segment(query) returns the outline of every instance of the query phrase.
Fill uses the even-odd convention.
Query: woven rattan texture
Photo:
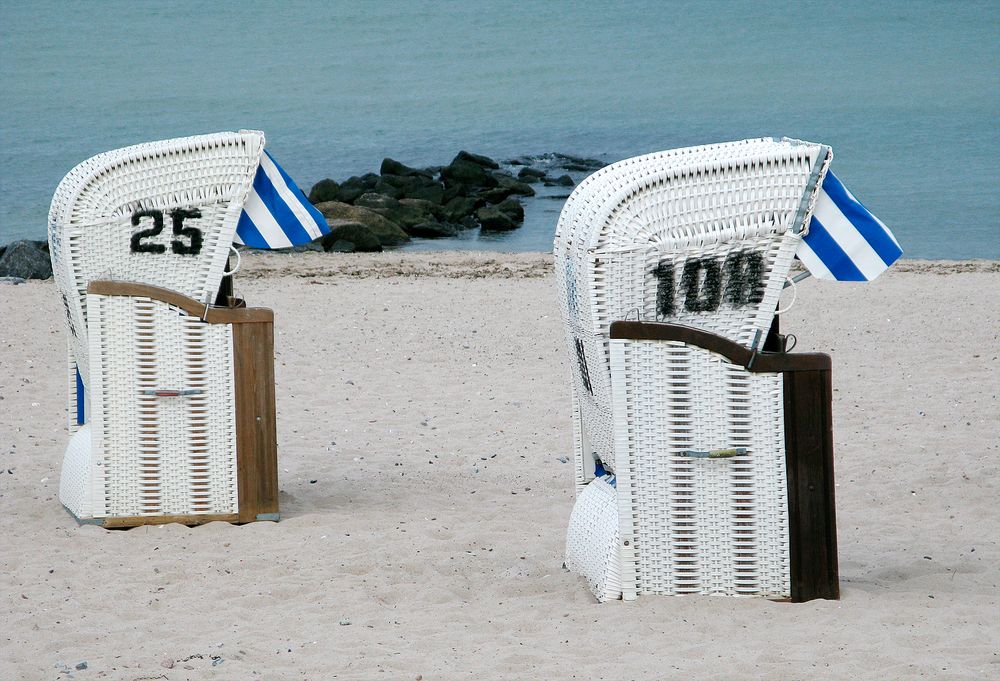
[[[90,376],[87,333],[86,284],[96,279],[115,279],[140,282],[172,289],[208,303],[218,290],[242,208],[254,177],[264,145],[263,133],[246,131],[198,136],[143,144],[100,154],[76,166],[62,181],[55,192],[49,214],[49,240],[55,280],[66,308],[73,351],[88,389]],[[178,253],[167,247],[163,253],[134,252],[131,237],[139,228],[132,221],[136,211],[170,211],[174,209],[192,209],[201,215],[184,223],[201,231],[202,241],[198,254]],[[169,245],[171,227],[168,223],[164,235],[155,238]]]
[[[574,357],[572,384],[580,418],[577,456],[597,456],[613,471],[611,399],[607,334],[612,321],[629,318],[664,321],[703,328],[749,346],[758,332],[767,333],[800,237],[796,231],[806,220],[801,208],[805,197],[807,209],[815,201],[816,165],[825,172],[830,157],[828,148],[812,143],[767,138],[675,150],[628,159],[604,168],[581,182],[568,200],[560,216],[554,244],[555,270],[569,346]],[[741,257],[760,258],[761,295],[735,302],[726,295],[708,310],[701,300],[688,300],[684,277],[685,267],[695,261],[725,274],[729,260]],[[657,302],[662,288],[671,292],[673,304],[668,315]],[[577,369],[576,355],[585,357],[586,373]],[[588,480],[577,479],[578,489]]]
[[[785,469],[782,382],[780,374],[753,374],[714,353],[675,342],[616,340],[611,341],[612,378],[615,392],[615,435],[622,543],[629,542],[622,559],[623,587],[626,599],[638,594],[706,594],[751,595],[777,598],[790,597],[788,518]],[[704,451],[746,447],[747,455],[726,459],[702,459],[682,455],[689,450]]]
[[[599,602],[619,598],[622,594],[620,568],[618,499],[615,488],[603,478],[594,478],[579,495],[573,510],[567,535],[565,565],[571,571],[584,577]]]
[[[95,517],[124,516],[222,514],[238,512],[232,326],[223,324],[208,324],[167,303],[142,297],[89,295],[88,300],[91,334],[94,464],[92,468]],[[192,392],[181,396],[162,396],[148,393],[167,390]]]

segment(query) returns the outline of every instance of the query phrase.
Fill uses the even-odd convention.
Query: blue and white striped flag
[[[294,182],[274,160],[266,150],[261,158],[252,187],[237,226],[234,242],[258,249],[280,249],[304,244],[330,232],[324,216],[313,206]]]
[[[819,279],[842,281],[872,281],[896,261],[903,251],[889,229],[857,200],[832,173],[828,172],[822,184],[808,231],[796,251],[796,255],[813,276]]]

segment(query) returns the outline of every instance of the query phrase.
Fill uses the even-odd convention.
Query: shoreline
[[[376,253],[267,252],[263,251],[241,252],[242,263],[235,277],[237,284],[241,278],[255,279],[280,276],[378,278],[394,276],[413,277],[480,278],[490,277],[515,278],[539,278],[553,273],[552,252],[463,251],[387,251]],[[935,260],[901,259],[889,269],[885,276],[891,276],[893,272],[926,273],[942,275],[962,273],[1000,273],[1000,260],[973,259],[967,260]]]
[[[519,252],[456,250],[418,251],[391,250],[363,253],[335,253],[302,249],[282,251],[240,250],[241,262],[235,277],[235,282],[286,276],[318,278],[339,277],[364,278],[409,277],[438,277],[458,279],[504,278],[543,278],[553,273],[553,257],[551,252]],[[1000,274],[1000,260],[977,259],[948,260],[900,259],[882,277],[898,273],[947,275],[965,273]],[[47,279],[8,277],[0,277],[0,284],[16,285],[31,281],[51,281],[50,275]],[[799,263],[794,263],[792,272],[804,271]]]

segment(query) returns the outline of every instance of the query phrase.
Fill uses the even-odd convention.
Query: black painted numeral
[[[138,227],[143,217],[153,217],[153,227],[134,232],[131,238],[130,246],[132,253],[155,253],[160,254],[165,252],[165,246],[161,244],[143,242],[143,239],[156,237],[161,233],[164,227],[163,214],[161,210],[136,210],[131,217],[131,223],[133,227]]]
[[[764,299],[765,285],[765,260],[761,253],[750,251],[740,251],[729,254],[722,265],[717,258],[690,259],[684,262],[680,285],[684,292],[684,308],[691,312],[716,311],[723,301],[737,307],[759,304]],[[659,263],[653,271],[657,281],[656,302],[657,319],[669,318],[674,315],[676,308],[675,266],[666,260]]]
[[[653,273],[657,279],[656,310],[657,319],[668,318],[674,314],[674,292],[675,288],[674,277],[674,267],[672,263],[664,261],[658,264]]]
[[[692,312],[714,311],[718,309],[721,299],[721,269],[719,264],[714,258],[704,258],[685,262],[681,283],[685,291],[685,309]],[[704,277],[700,274],[704,269]]]
[[[171,240],[171,252],[180,255],[196,255],[200,253],[203,243],[203,232],[196,227],[184,226],[184,219],[202,217],[198,209],[177,208],[170,211],[173,235],[181,238]],[[134,227],[138,227],[143,218],[151,217],[153,221],[152,227],[134,232],[131,238],[130,245],[131,253],[145,253],[162,254],[166,252],[166,245],[154,243],[145,240],[155,238],[164,230],[164,217],[162,211],[154,209],[148,210],[136,210],[131,217],[131,223]],[[186,243],[182,238],[188,239]]]
[[[203,239],[202,231],[195,227],[183,227],[184,218],[197,218],[202,216],[198,209],[189,209],[179,208],[171,211],[173,234],[177,236],[184,236],[190,240],[186,245],[183,241],[176,239],[171,242],[172,251],[177,254],[184,255],[197,255],[201,251]]]
[[[748,251],[730,253],[725,262],[725,269],[727,278],[724,295],[725,302],[738,306],[761,303],[764,296],[764,265],[763,256],[759,253]]]

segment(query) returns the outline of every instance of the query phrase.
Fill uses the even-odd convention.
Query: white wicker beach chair
[[[628,159],[607,167],[583,181],[568,200],[559,219],[554,247],[557,277],[571,355],[577,499],[567,536],[567,567],[586,577],[599,601],[638,594],[723,593],[803,600],[814,596],[796,585],[813,578],[790,567],[788,494],[783,372],[796,370],[769,364],[770,374],[748,370],[735,348],[755,357],[772,327],[778,300],[831,158],[829,147],[787,139],[759,139],[682,149]],[[647,325],[637,338],[612,338],[612,322],[630,319],[677,324],[721,341],[726,352],[720,355],[694,343],[705,339],[652,334]]]
[[[49,242],[56,284],[64,303],[69,332],[70,426],[74,433],[65,455],[60,490],[60,501],[81,520],[95,520],[107,526],[176,521],[276,519],[277,503],[274,425],[272,327],[270,310],[214,308],[237,226],[264,149],[263,133],[243,130],[139,145],[98,155],[74,168],[57,187],[49,214]],[[240,398],[244,389],[271,402]]]

